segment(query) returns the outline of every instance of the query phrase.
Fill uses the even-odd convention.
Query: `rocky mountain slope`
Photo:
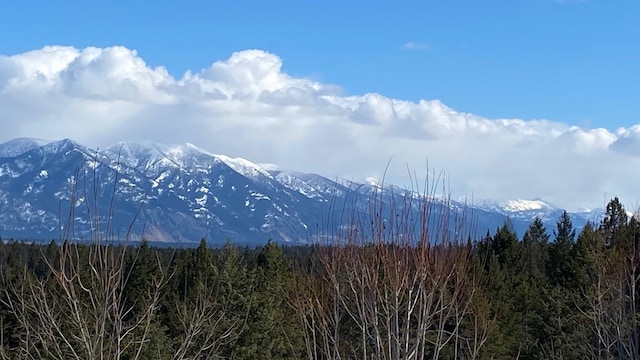
[[[129,234],[133,241],[143,236],[152,241],[189,244],[204,238],[213,243],[229,240],[239,243],[258,244],[270,239],[291,243],[307,243],[347,225],[351,214],[361,218],[371,215],[371,198],[384,205],[383,216],[390,217],[388,210],[403,203],[417,211],[419,204],[416,194],[390,186],[382,189],[372,180],[360,183],[261,166],[244,159],[211,154],[190,144],[175,146],[141,142],[122,142],[100,151],[90,149],[72,140],[50,141],[22,138],[0,144],[0,235],[3,239],[12,238],[46,240],[68,237],[89,240],[92,233],[123,241]],[[475,236],[494,229],[509,218],[520,235],[535,216],[539,216],[552,227],[562,210],[540,200],[530,201],[518,200],[505,203],[485,202],[470,206],[454,201],[447,202],[445,210],[440,198],[433,197],[437,214],[448,214],[452,218],[465,219],[467,227],[471,227]],[[598,220],[602,210],[572,214],[575,226],[581,227],[589,220]]]

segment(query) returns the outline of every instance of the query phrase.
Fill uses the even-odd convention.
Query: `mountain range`
[[[102,150],[91,149],[70,139],[51,141],[27,138],[18,138],[0,144],[0,236],[4,239],[12,238],[39,241],[64,238],[91,240],[91,234],[99,233],[110,238],[136,240],[143,236],[151,241],[169,244],[194,244],[204,237],[213,244],[229,240],[241,244],[261,244],[269,239],[294,244],[307,244],[348,225],[351,219],[369,216],[381,205],[382,217],[390,217],[392,209],[403,206],[415,214],[419,209],[421,195],[409,190],[368,180],[360,182],[325,177],[320,175],[284,170],[271,165],[263,166],[244,159],[212,154],[191,144],[167,145],[150,142],[120,142]],[[445,214],[458,219],[468,228],[473,229],[471,236],[483,236],[488,230],[492,232],[507,219],[521,236],[536,215],[542,218],[550,233],[563,210],[541,200],[515,200],[504,202],[483,201],[476,204],[469,204],[428,194],[427,201],[439,204],[434,219]],[[588,221],[597,221],[602,217],[603,209],[570,213],[575,227],[580,228]]]

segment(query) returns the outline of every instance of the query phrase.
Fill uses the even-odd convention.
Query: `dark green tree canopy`
[[[615,245],[622,241],[621,237],[628,222],[628,216],[624,207],[619,200],[617,196],[607,204],[606,208],[605,217],[602,221],[601,228],[604,232],[605,242],[608,245]]]

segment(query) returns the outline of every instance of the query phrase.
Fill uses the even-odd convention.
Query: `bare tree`
[[[451,205],[447,196],[437,198],[432,191],[425,191],[422,195],[408,192],[399,197],[393,194],[389,197],[383,196],[384,188],[380,187],[369,199],[369,208],[365,215],[350,214],[348,226],[334,226],[331,242],[320,246],[321,253],[316,267],[302,284],[307,286],[292,301],[304,327],[308,358],[313,359],[364,358],[369,359],[415,359],[452,357],[477,358],[487,338],[492,321],[484,295],[479,266],[472,265],[471,246],[466,243],[468,222],[464,216],[457,218],[449,211]]]
[[[593,335],[594,341],[586,342],[585,352],[594,358],[601,359],[623,358],[628,359],[640,359],[640,336],[638,327],[639,305],[638,288],[640,284],[640,250],[638,246],[638,233],[632,235],[634,239],[628,246],[621,246],[605,245],[605,241],[595,241],[589,249],[593,264],[591,271],[590,282],[587,287],[582,290],[582,298],[585,305],[579,306],[580,312],[584,319],[584,327]]]
[[[157,308],[162,289],[168,277],[159,265],[160,272],[155,275],[144,299],[137,299],[147,305],[141,310],[133,314],[133,305],[126,305],[124,289],[128,277],[127,256],[130,248],[126,246],[115,246],[109,230],[111,226],[110,215],[106,224],[102,221],[97,203],[97,192],[94,184],[93,204],[85,200],[88,222],[91,229],[89,246],[83,246],[72,240],[77,199],[77,183],[74,183],[70,200],[71,208],[62,237],[63,241],[57,261],[53,262],[43,255],[50,276],[40,279],[25,269],[22,279],[18,284],[10,283],[6,289],[6,304],[17,318],[22,329],[20,336],[21,346],[18,352],[22,358],[85,359],[121,359],[127,352],[135,354],[134,358],[139,358],[144,344],[148,342],[149,329]],[[75,172],[74,181],[79,178],[79,171]],[[91,199],[86,192],[84,199]]]
[[[127,299],[126,287],[138,256],[138,249],[128,244],[134,218],[124,239],[118,239],[112,230],[113,204],[118,180],[116,172],[111,202],[106,216],[101,216],[98,201],[95,167],[94,165],[93,190],[91,194],[86,190],[86,173],[84,200],[86,207],[86,222],[90,227],[90,244],[86,246],[75,241],[77,190],[80,171],[76,171],[70,201],[71,207],[66,224],[62,227],[60,253],[55,261],[43,256],[50,275],[40,278],[26,268],[18,281],[5,281],[5,304],[17,320],[18,326],[14,331],[19,334],[19,346],[14,349],[0,348],[2,358],[46,359],[118,359],[165,358],[174,360],[219,357],[222,346],[230,344],[238,338],[246,324],[241,321],[229,322],[228,300],[219,297],[220,282],[197,284],[197,295],[194,301],[176,301],[174,309],[184,331],[181,337],[164,345],[170,349],[162,352],[149,347],[155,324],[158,320],[160,300],[167,296],[168,282],[174,274],[169,272],[169,264],[164,264],[156,257],[157,267],[146,290],[136,299]]]

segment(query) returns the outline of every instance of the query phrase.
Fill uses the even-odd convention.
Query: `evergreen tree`
[[[521,247],[518,241],[517,235],[513,229],[511,222],[507,220],[503,225],[497,229],[491,241],[491,248],[493,255],[497,257],[497,260],[501,268],[516,270],[515,268],[520,259],[521,253]],[[521,269],[517,269],[518,273]]]
[[[248,267],[246,258],[247,252],[240,253],[239,249],[228,240],[218,255],[216,261],[216,265],[218,269],[220,286],[220,293],[219,298],[222,303],[226,303],[229,315],[226,320],[228,325],[237,327],[239,335],[238,341],[226,347],[223,353],[227,358],[250,358],[246,355],[253,352],[245,350],[246,344],[243,343],[254,325],[252,322],[251,315],[260,309],[256,307],[255,294],[256,281],[255,274],[255,270]]]
[[[497,229],[490,241],[491,256],[488,274],[491,278],[492,291],[494,298],[490,305],[493,313],[497,314],[497,319],[491,336],[493,340],[487,347],[486,351],[494,358],[505,359],[511,358],[522,350],[523,342],[529,343],[521,315],[518,311],[522,297],[517,295],[524,291],[515,291],[526,282],[523,275],[522,256],[522,243],[518,241],[517,235],[508,220],[503,225]]]
[[[559,285],[566,287],[571,285],[575,287],[575,276],[572,264],[573,258],[572,254],[575,243],[576,230],[574,228],[571,220],[567,211],[563,211],[556,224],[556,230],[554,230],[555,239],[549,248],[549,259],[547,269],[547,273],[552,285]]]
[[[541,345],[545,340],[543,313],[544,302],[542,294],[546,291],[547,280],[546,275],[546,266],[548,255],[548,243],[549,237],[541,219],[537,216],[524,233],[522,244],[522,254],[520,264],[516,267],[523,270],[519,273],[513,273],[513,287],[511,297],[506,301],[511,302],[511,308],[514,314],[518,314],[519,318],[510,331],[517,335],[517,341],[521,359],[535,359],[541,357]]]
[[[288,260],[284,256],[281,248],[275,242],[269,241],[259,252],[256,259],[256,278],[254,303],[248,320],[251,325],[242,335],[239,341],[237,354],[239,358],[272,359],[297,359],[301,357],[302,344],[296,343],[296,339],[300,339],[301,335],[298,331],[298,323],[291,307],[287,304],[286,297],[293,278],[292,270]]]
[[[577,239],[573,253],[572,270],[575,276],[577,292],[583,291],[589,287],[591,282],[591,278],[595,267],[596,255],[605,244],[603,238],[603,232],[596,229],[593,224],[589,222],[583,228]]]
[[[618,244],[622,251],[627,253],[632,254],[640,249],[640,224],[635,215],[632,216],[627,224],[621,237],[621,240]]]
[[[562,243],[569,244],[573,245],[575,241],[576,231],[574,227],[568,212],[564,209],[561,215],[556,223],[556,230],[553,231],[555,238],[554,242],[558,243]]]
[[[206,241],[203,237],[196,249],[186,249],[179,252],[173,270],[172,281],[169,285],[170,289],[162,304],[162,324],[166,326],[169,338],[174,340],[172,346],[176,348],[185,343],[187,338],[194,333],[186,333],[195,329],[191,319],[197,318],[203,311],[214,312],[219,309],[212,309],[209,305],[214,301],[217,294],[216,271],[213,262],[211,250],[207,245]],[[194,336],[190,341],[190,348],[185,351],[187,356],[192,356],[189,349],[200,349],[204,344],[202,337],[205,335],[203,331],[198,329],[202,336]]]
[[[604,233],[605,244],[615,246],[622,245],[624,242],[624,236],[623,234],[628,221],[628,216],[623,206],[617,197],[615,197],[607,204],[606,209],[605,217],[602,222],[601,227]]]
[[[147,240],[143,238],[140,243],[136,251],[129,257],[127,266],[128,274],[126,277],[125,292],[125,302],[129,317],[133,320],[142,315],[143,312],[148,310],[153,301],[159,301],[153,298],[155,288],[164,284],[159,282],[161,277],[159,259],[156,251],[150,248]],[[149,321],[149,329],[136,329],[137,332],[149,331],[146,336],[147,340],[141,350],[141,360],[162,359],[169,359],[171,351],[170,347],[171,343],[166,333],[166,326],[161,323],[161,317],[155,314]],[[138,350],[137,347],[130,347],[126,358],[135,358],[134,352]],[[138,335],[141,339],[143,334]]]
[[[495,263],[492,242],[493,241],[492,236],[488,228],[485,237],[481,240],[476,243],[474,252],[478,259],[480,264],[482,264],[486,272],[490,271],[492,263]]]
[[[540,217],[536,216],[533,222],[528,228],[523,236],[524,258],[524,271],[532,278],[538,280],[545,277],[546,270],[546,266],[548,259],[548,246],[549,236]]]

